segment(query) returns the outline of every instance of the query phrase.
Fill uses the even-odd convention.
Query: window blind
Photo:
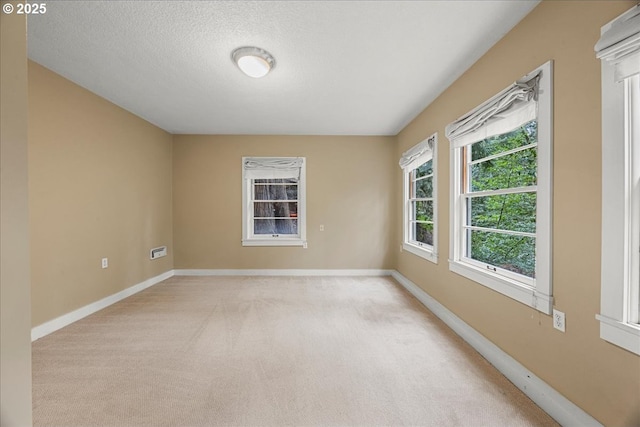
[[[300,170],[304,159],[300,157],[248,157],[243,159],[244,179],[300,179]]]
[[[614,74],[616,81],[621,81],[636,74],[640,73],[640,5],[637,5],[621,18],[612,23],[610,27],[602,33],[601,37],[596,44],[594,48],[598,59],[609,61],[614,65],[615,69]]]
[[[530,121],[536,119],[537,114],[538,85],[542,71],[538,70],[524,77],[447,126],[445,132],[447,137],[451,142],[452,149],[461,147],[484,139],[493,136],[509,132]]]
[[[400,167],[405,170],[412,170],[424,163],[430,160],[433,156],[433,146],[435,137],[433,136],[417,144],[403,153],[399,161]]]

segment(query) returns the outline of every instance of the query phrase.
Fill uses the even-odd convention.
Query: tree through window
[[[552,152],[552,62],[547,62],[447,126],[446,132],[451,144],[451,215],[450,270],[547,314],[552,312]]]
[[[243,157],[243,246],[306,246],[305,185],[306,175],[305,158],[299,157]]]
[[[467,257],[495,267],[533,278],[535,277],[535,261],[537,178],[537,122],[533,120],[511,132],[491,137],[465,147],[465,185],[464,196],[467,205],[466,230]]]
[[[260,235],[273,234],[298,235],[298,181],[293,179],[255,179],[253,182],[253,204],[254,216],[253,221],[254,227],[254,234]]]
[[[433,134],[428,138],[404,152],[399,162],[400,166],[403,170],[404,193],[403,202],[403,224],[404,230],[403,249],[433,262],[437,262],[437,217],[436,164],[437,134]]]

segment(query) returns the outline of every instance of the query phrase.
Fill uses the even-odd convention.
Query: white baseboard
[[[176,269],[174,271],[176,276],[391,276],[394,270],[374,269],[275,269]]]
[[[130,296],[154,285],[173,276],[175,271],[171,270],[154,277],[153,277],[119,292],[92,303],[66,314],[31,329],[31,338],[32,342],[96,312]]]
[[[438,302],[423,290],[397,271],[393,271],[391,275],[423,304],[468,343],[540,407],[563,426],[602,426],[599,422],[566,398],[510,356]]]

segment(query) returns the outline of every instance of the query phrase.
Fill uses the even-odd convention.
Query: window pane
[[[258,219],[254,221],[254,234],[259,235],[269,234],[292,235],[298,235],[298,224],[297,219]]]
[[[297,185],[278,185],[256,184],[254,187],[254,200],[297,200]]]
[[[522,193],[470,198],[469,201],[470,207],[470,219],[469,224],[474,226],[514,231],[535,233],[536,229],[536,203],[537,195],[534,191],[527,193]]]
[[[412,201],[412,220],[425,221],[433,221],[433,201]]]
[[[421,242],[429,245],[433,245],[433,224],[419,223],[413,222],[411,229],[411,240]]]
[[[471,166],[471,192],[477,191],[492,190],[536,185],[537,181],[537,146],[532,148],[476,164]]]
[[[415,168],[415,174],[416,175],[411,178],[419,178],[424,176],[431,175],[433,172],[433,160],[431,159],[417,168],[416,170]]]
[[[254,198],[257,200],[297,200],[298,196],[298,185],[270,185],[256,184],[255,187],[255,193]],[[259,199],[258,197],[268,197],[263,199]]]
[[[509,150],[537,142],[537,121],[534,120],[509,133],[494,136],[478,142],[471,145],[473,161],[477,160]]]
[[[471,230],[468,233],[471,243],[468,248],[469,252],[468,256],[473,259],[484,263],[533,278],[535,277],[535,238],[519,236],[513,236],[496,233]]]
[[[415,182],[415,196],[413,197],[420,198],[429,198],[433,197],[433,177],[428,177],[430,178],[425,178]]]
[[[287,195],[286,200],[297,200],[298,198],[298,186],[296,185],[287,185],[289,186],[285,186],[285,190],[286,194]]]
[[[269,218],[273,217],[278,218],[297,218],[297,209],[298,205],[297,202],[254,202],[254,217],[264,217]]]

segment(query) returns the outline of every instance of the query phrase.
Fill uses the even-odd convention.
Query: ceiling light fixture
[[[275,59],[271,54],[263,49],[256,47],[245,46],[234,50],[231,55],[233,60],[242,72],[251,77],[257,78],[264,77],[271,69],[275,67]]]

